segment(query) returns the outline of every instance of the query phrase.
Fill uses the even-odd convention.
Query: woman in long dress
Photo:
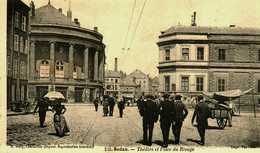
[[[63,114],[67,111],[66,110],[65,106],[61,104],[61,100],[58,99],[56,104],[53,107],[53,111],[55,111],[54,118],[54,125],[57,135],[61,137],[65,135],[65,133],[70,132],[70,131],[65,118]]]

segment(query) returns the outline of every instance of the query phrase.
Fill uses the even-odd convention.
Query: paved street
[[[65,115],[71,130],[70,135],[62,138],[55,136],[55,131],[52,122],[52,112],[48,112],[47,117],[47,128],[39,128],[38,117],[39,116],[30,114],[26,115],[8,116],[8,126],[7,133],[8,145],[24,145],[69,144],[81,144],[96,145],[127,146],[132,145],[130,146],[142,145],[139,140],[142,140],[142,127],[141,120],[136,107],[126,107],[125,113],[123,118],[119,118],[117,106],[115,108],[114,117],[102,117],[102,107],[99,107],[99,111],[95,112],[93,106],[86,106],[72,105],[67,107],[67,112]],[[253,119],[253,115],[248,113],[242,113],[241,117],[233,117],[233,127],[226,127],[224,130],[216,129],[216,120],[209,119],[209,124],[212,128],[206,131],[206,146],[244,146],[249,146],[253,147],[256,146],[260,147],[260,122],[259,117]],[[193,110],[190,110],[188,117],[185,121],[181,136],[181,144],[186,145],[199,145],[191,141],[187,141],[187,139],[198,139],[199,137],[196,129],[190,123]],[[162,137],[159,122],[157,122],[154,130],[153,145],[157,145],[161,143]],[[173,140],[172,133],[169,138]]]

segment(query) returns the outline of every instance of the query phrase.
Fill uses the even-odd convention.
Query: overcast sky
[[[99,30],[104,36],[104,43],[106,44],[107,68],[112,69],[114,68],[114,58],[119,57],[119,69],[129,73],[136,69],[139,69],[148,74],[154,76],[158,74],[157,66],[158,64],[158,47],[156,44],[160,32],[172,26],[180,24],[183,25],[190,25],[192,12],[197,11],[197,26],[228,26],[232,24],[243,27],[260,27],[260,0],[148,0],[144,8],[141,20],[135,35],[133,37],[134,30],[145,0],[137,0],[132,22],[127,43],[125,44],[130,44],[131,40],[134,39],[132,45],[124,45],[124,43],[133,6],[135,0],[71,0],[71,7],[73,14],[73,18],[78,18],[83,28],[92,28],[97,25]],[[64,13],[66,13],[68,6],[68,0],[51,0],[52,5],[57,8],[62,8]],[[34,0],[36,7],[37,8],[47,4],[49,0]],[[122,47],[129,48],[131,49],[127,51],[122,51]],[[27,4],[32,0],[24,0]]]

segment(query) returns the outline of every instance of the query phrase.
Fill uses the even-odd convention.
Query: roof
[[[32,18],[32,23],[43,24],[52,24],[65,25],[74,26],[78,26],[78,25],[74,23],[71,19],[62,13],[57,9],[53,6],[51,4],[47,4],[47,5],[41,7],[35,10],[35,16],[36,17]]]
[[[215,27],[197,26],[173,26],[168,29],[164,31],[162,31],[160,37],[177,34],[225,34],[234,35],[238,34],[247,35],[260,35],[260,28],[251,28],[233,27]]]
[[[113,77],[119,77],[120,79],[121,75],[119,71],[107,70],[105,72],[105,76],[106,78]]]
[[[126,78],[122,79],[120,85],[123,86],[136,86],[138,85],[134,82],[133,78],[129,77],[124,77]]]
[[[131,77],[135,77],[137,79],[144,79],[148,77],[145,73],[140,70],[136,69],[136,70],[129,74],[128,76]]]

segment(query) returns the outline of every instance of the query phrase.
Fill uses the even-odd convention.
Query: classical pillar
[[[102,52],[101,57],[101,59],[99,67],[99,80],[102,81],[103,81],[103,71],[104,59],[104,55]]]
[[[94,80],[97,81],[98,81],[98,61],[99,53],[97,49],[95,52],[94,65]]]
[[[89,73],[88,68],[88,61],[89,53],[89,49],[87,46],[84,51],[84,71],[85,75],[84,73],[86,81],[89,79],[89,78],[88,71]]]
[[[35,42],[33,41],[31,41],[30,46],[30,63],[27,64],[30,64],[30,80],[34,80],[35,72]]]
[[[72,44],[70,44],[69,51],[69,79],[73,79],[73,75],[74,65],[74,45]]]
[[[50,80],[51,80],[53,85],[54,85],[55,77],[55,42],[50,42],[50,76],[49,74]],[[51,87],[54,88],[54,86]],[[50,89],[53,90],[55,89]]]

